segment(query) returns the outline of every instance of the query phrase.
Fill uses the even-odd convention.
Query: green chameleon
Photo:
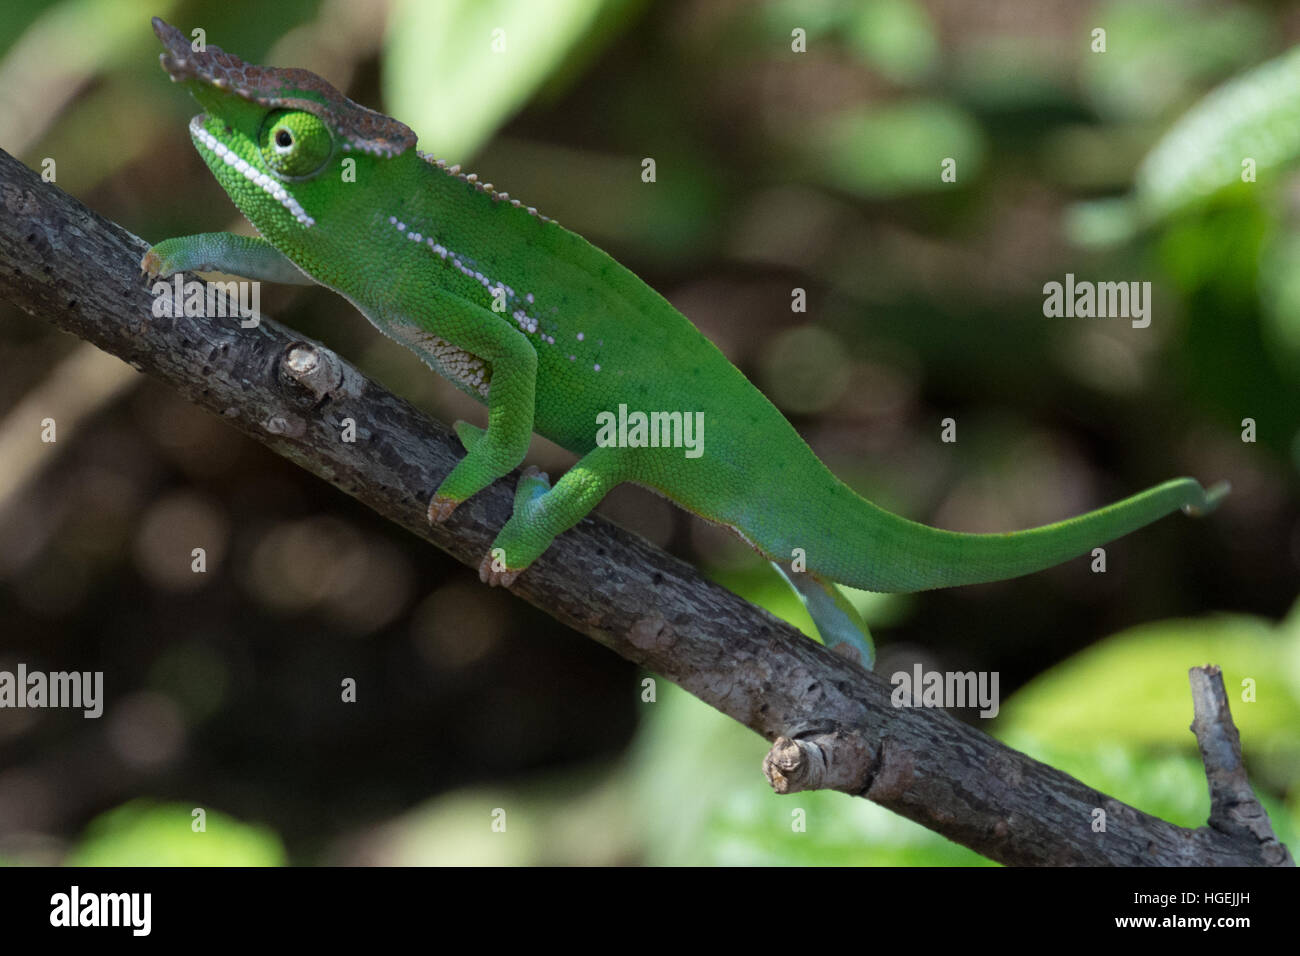
[[[910,592],[1012,578],[1065,562],[1176,510],[1209,512],[1228,489],[1222,484],[1207,492],[1192,478],[1171,480],[1114,504],[1058,523],[1014,533],[974,534],[939,530],[890,514],[854,493],[821,462],[777,409],[683,315],[633,273],[580,237],[500,191],[415,149],[416,136],[404,124],[354,103],[312,72],[250,65],[216,47],[196,51],[180,31],[155,17],[153,27],[165,48],[160,61],[174,82],[184,82],[205,111],[189,122],[193,143],[223,188],[260,234],[259,239],[215,232],[166,240],[149,249],[141,266],[150,276],[165,277],[180,271],[216,271],[275,282],[320,283],[345,297],[379,328],[488,409],[487,430],[460,421],[454,426],[467,452],[437,488],[427,511],[432,522],[445,522],[456,507],[522,463],[534,430],[581,457],[552,487],[546,474],[528,468],[518,482],[513,511],[479,568],[485,583],[507,586],[616,486],[627,481],[651,488],[704,519],[730,528],[777,567],[804,600],[825,642],[872,667],[872,645],[862,620],[833,582],[877,592]],[[610,422],[617,414],[629,423],[620,446]],[[790,561],[797,553],[807,562],[800,571]]]

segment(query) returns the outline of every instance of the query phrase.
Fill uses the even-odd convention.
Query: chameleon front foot
[[[178,240],[173,239],[164,241],[146,251],[140,262],[141,274],[148,279],[166,279],[180,272],[225,272],[218,264],[205,261],[204,257]]]
[[[315,282],[266,239],[225,233],[206,233],[163,240],[150,248],[143,256],[140,265],[143,274],[151,279],[167,278],[179,272],[219,272],[255,280],[304,285]]]
[[[140,263],[140,268],[142,275],[152,278],[157,278],[162,273],[164,266],[161,258],[156,250],[156,247],[151,247],[143,256]]]

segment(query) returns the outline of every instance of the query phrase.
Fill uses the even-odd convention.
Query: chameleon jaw
[[[309,228],[315,225],[315,221],[277,179],[257,169],[228,148],[205,129],[203,124],[207,114],[199,114],[191,119],[189,126],[190,135],[201,150],[206,150],[278,202],[303,226]]]

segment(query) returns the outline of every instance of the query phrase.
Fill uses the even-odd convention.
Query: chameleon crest
[[[205,87],[230,93],[249,102],[266,108],[309,112],[316,116],[341,138],[340,148],[346,151],[355,149],[378,156],[394,157],[412,147],[416,141],[415,134],[401,122],[353,102],[322,78],[308,70],[268,68],[250,64],[214,45],[197,52],[188,39],[176,28],[155,17],[152,22],[154,30],[166,49],[160,56],[160,62],[174,82],[198,81],[197,91]]]

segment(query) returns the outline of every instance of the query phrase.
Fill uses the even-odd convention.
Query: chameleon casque
[[[878,592],[909,592],[1012,578],[1065,562],[1172,512],[1207,513],[1227,491],[1226,483],[1207,492],[1190,477],[1171,480],[1101,509],[1046,526],[1002,535],[938,530],[889,513],[857,495],[824,465],[774,405],[668,301],[604,252],[518,201],[415,149],[416,135],[404,124],[354,103],[311,71],[252,66],[214,46],[197,51],[180,31],[155,17],[165,71],[187,87],[205,111],[190,121],[190,134],[201,157],[261,238],[212,233],[169,239],[151,248],[141,264],[146,273],[162,278],[180,271],[217,271],[270,281],[322,284],[345,297],[375,325],[489,409],[486,431],[461,421],[455,426],[467,453],[441,483],[428,507],[431,522],[445,521],[457,506],[522,463],[534,430],[581,457],[552,487],[546,475],[528,468],[518,482],[513,512],[479,569],[485,583],[508,586],[563,532],[589,513],[614,486],[627,481],[647,486],[703,518],[730,528],[775,565],[802,596],[827,644],[856,649],[863,665],[872,666],[872,647],[859,616],[833,582]],[[677,412],[707,425],[707,442],[693,458],[678,447],[619,447],[598,440],[600,415],[630,409]],[[789,558],[796,547],[806,553],[806,571],[792,571]],[[347,159],[355,162],[355,177],[343,176]]]

